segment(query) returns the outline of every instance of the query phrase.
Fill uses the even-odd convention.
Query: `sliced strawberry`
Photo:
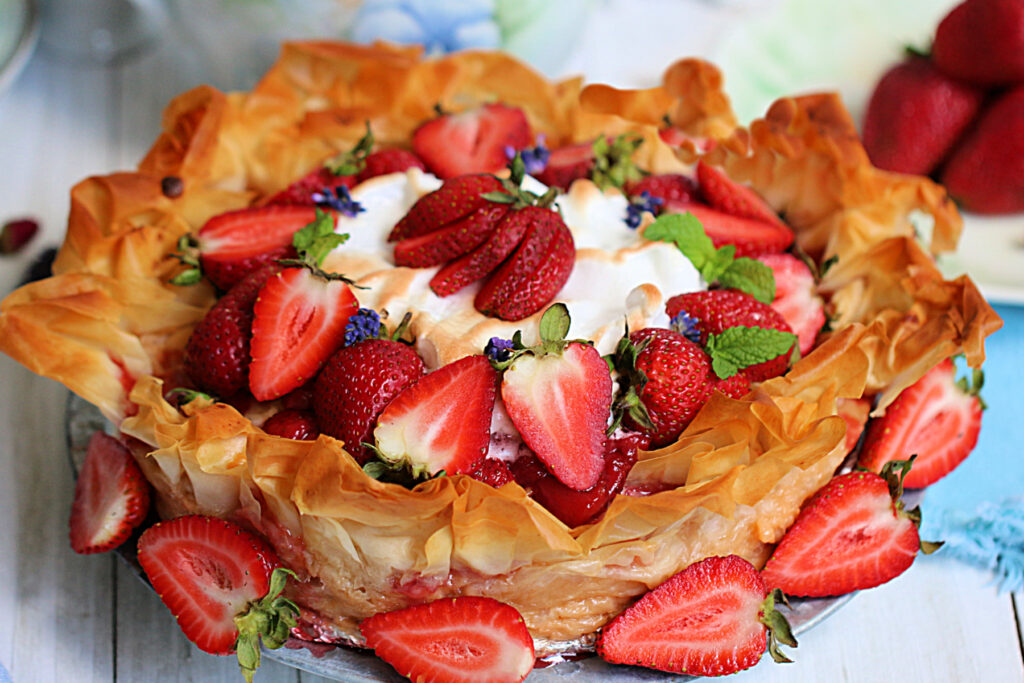
[[[621,490],[630,471],[636,462],[638,448],[647,445],[646,439],[638,433],[630,432],[618,437],[607,439],[604,456],[605,464],[598,482],[588,489],[581,491],[571,488],[560,481],[546,469],[535,455],[531,453],[525,457],[521,456],[512,464],[512,474],[521,485],[528,490],[530,496],[570,528],[591,522],[597,519]]]
[[[252,361],[249,372],[249,385],[253,396],[259,400],[270,400],[282,396],[312,379],[334,351],[342,344],[345,326],[350,316],[358,310],[358,303],[348,284],[341,280],[326,280],[304,268],[288,268],[271,277],[261,290],[255,305],[251,346]]]
[[[833,596],[873,587],[895,578],[911,565],[920,546],[918,531],[913,521],[894,503],[887,481],[873,472],[854,471],[834,478],[806,504],[762,570],[762,576],[769,586],[779,588],[788,595],[816,597]]]
[[[694,203],[676,207],[675,212],[691,212],[701,223],[705,232],[716,248],[729,244],[736,245],[736,257],[754,257],[764,254],[784,251],[794,242],[794,234],[789,228],[780,222],[772,223],[733,215],[701,204]]]
[[[347,451],[362,464],[371,458],[368,449],[361,444],[372,442],[372,431],[379,415],[395,396],[424,373],[424,363],[410,346],[395,341],[383,339],[367,339],[356,344],[339,349],[330,358],[316,379],[313,406],[322,432],[342,440]]]
[[[533,641],[518,611],[508,605],[487,597],[464,596],[450,599],[443,599],[369,617],[359,625],[368,644],[380,658],[387,662],[403,675],[413,681],[443,681],[447,683],[513,683],[523,680],[531,671],[534,665]]]
[[[411,168],[418,168],[425,171],[425,165],[415,154],[408,150],[397,148],[387,148],[372,152],[364,160],[364,168],[356,176],[357,183],[361,183],[371,178],[388,174],[404,172]]]
[[[597,640],[597,652],[605,661],[637,665],[668,672],[704,676],[725,675],[755,666],[768,646],[768,623],[775,628],[771,651],[776,661],[788,661],[775,648],[775,639],[790,645],[796,644],[779,614],[774,611],[774,598],[768,597],[768,589],[755,568],[747,561],[734,555],[723,557],[709,557],[684,569],[644,596],[603,628]]]
[[[432,232],[464,217],[488,204],[482,195],[503,190],[501,183],[495,176],[481,174],[459,176],[446,181],[441,188],[425,195],[415,202],[408,212],[393,228],[388,238],[392,242]]]
[[[248,387],[253,308],[260,291],[271,275],[280,268],[275,264],[268,264],[251,273],[229,290],[207,313],[194,329],[186,345],[184,363],[185,372],[197,388],[225,400]]]
[[[771,305],[785,320],[794,333],[798,336],[800,352],[804,355],[812,349],[818,334],[825,323],[824,301],[817,294],[815,278],[808,266],[801,260],[787,253],[761,255],[757,258],[772,270],[775,282],[775,297]]]
[[[76,482],[70,522],[70,542],[75,553],[86,554],[105,552],[119,546],[129,538],[136,527],[144,520],[149,509],[150,499],[149,485],[128,448],[119,441],[99,430],[92,435],[87,447],[86,456]]]
[[[696,169],[700,192],[704,200],[714,208],[732,215],[778,225],[785,226],[774,210],[752,189],[733,180],[720,170],[699,160]]]
[[[845,453],[850,453],[857,445],[868,421],[872,405],[870,400],[866,398],[852,399],[854,398],[837,398],[837,413],[846,423],[846,435],[844,445]]]
[[[680,174],[660,174],[647,176],[627,186],[627,193],[632,197],[638,196],[645,192],[652,196],[662,200],[661,211],[674,212],[697,201],[698,191],[697,182],[688,176]]]
[[[499,376],[484,356],[468,356],[425,375],[399,393],[382,412],[374,432],[378,454],[387,462],[410,467],[413,476],[433,475],[441,471],[451,474],[465,473],[474,468],[487,453],[490,440],[490,427]]]
[[[557,187],[567,190],[575,180],[589,177],[594,164],[593,143],[587,142],[553,149],[543,170],[534,176],[540,181],[550,187]]]
[[[505,152],[506,148],[521,149],[529,145],[533,137],[526,117],[521,109],[496,103],[483,105],[479,108],[455,114],[447,114],[421,124],[412,135],[412,150],[424,161],[431,172],[443,179],[471,173],[491,173],[499,171],[505,166],[507,159]]]
[[[578,343],[569,343],[561,353],[525,354],[515,359],[505,372],[502,382],[501,394],[509,415],[524,441],[554,475],[568,487],[581,491],[597,485],[604,468],[605,435],[612,398],[612,383],[608,366],[594,347]]]
[[[138,541],[138,560],[157,594],[175,617],[184,634],[203,651],[219,655],[230,654],[244,645],[235,618],[248,612],[269,610],[271,606],[256,602],[271,592],[273,571],[280,561],[264,541],[232,523],[213,517],[190,515],[159,523],[146,530]],[[279,647],[287,637],[289,625],[283,624],[285,633],[272,636],[276,642],[271,644],[268,633],[264,635],[264,645]],[[288,611],[295,606],[278,604]],[[294,626],[294,612],[289,622]]]
[[[496,269],[516,248],[522,241],[529,226],[526,221],[514,218],[513,214],[500,222],[484,243],[471,252],[443,266],[431,280],[430,285],[435,294],[442,297],[452,294],[469,284],[486,276]]]
[[[266,420],[262,427],[265,432],[269,434],[297,440],[315,440],[319,432],[314,414],[305,410],[286,409],[278,412]]]
[[[919,456],[903,482],[910,488],[923,488],[936,482],[955,468],[971,453],[977,442],[981,424],[982,404],[977,392],[980,382],[971,388],[957,382],[955,367],[951,359],[946,359],[901,393],[886,410],[884,415],[872,421],[868,426],[859,461],[861,467],[877,472],[890,460],[904,460],[913,455]]]
[[[256,208],[248,208],[221,214],[212,218],[199,230],[198,237],[201,264],[204,274],[219,288],[226,291],[252,271],[273,260],[294,255],[291,245],[294,233],[315,219],[315,208],[310,206],[269,206]]]
[[[510,258],[487,279],[475,298],[474,304],[477,310],[485,314],[512,321],[530,316],[551,301],[568,279],[575,262],[575,248],[572,235],[556,211],[535,206],[527,206],[515,212],[506,221],[523,221],[529,225],[523,240]]]
[[[748,294],[735,290],[706,290],[679,295],[670,298],[666,305],[666,312],[671,319],[683,311],[695,319],[702,345],[707,343],[708,335],[720,335],[727,329],[738,326],[767,328],[787,332],[793,332],[780,314],[771,307],[758,301]],[[788,366],[790,351],[769,360],[750,366],[740,371],[751,381],[761,381],[783,374]]]
[[[396,265],[417,268],[432,267],[460,257],[472,251],[487,241],[495,228],[510,209],[506,204],[487,203],[482,207],[436,231],[404,239],[395,245],[394,256]]]

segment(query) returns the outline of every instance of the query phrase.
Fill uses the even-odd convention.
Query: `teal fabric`
[[[1002,305],[994,307],[1004,321],[1004,327],[989,338],[986,345],[985,382],[982,395],[989,407],[983,414],[981,432],[977,446],[969,458],[950,474],[927,489],[922,506],[923,517],[922,536],[929,540],[943,540],[946,544],[935,557],[954,557],[995,571],[1001,589],[1015,591],[1024,590],[1024,410],[1024,307]]]

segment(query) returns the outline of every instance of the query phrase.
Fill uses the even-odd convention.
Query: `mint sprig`
[[[701,223],[693,214],[687,212],[682,214],[666,214],[656,219],[643,233],[646,239],[674,244],[693,264],[708,285],[717,284],[726,288],[736,289],[749,294],[762,303],[771,304],[775,296],[775,286],[774,275],[769,267],[757,260],[745,257],[735,258],[736,247],[730,244],[717,249],[705,232]]]
[[[339,234],[335,232],[335,222],[332,214],[317,208],[314,220],[296,232],[293,236],[292,244],[301,255],[312,264],[319,267],[330,252],[335,248],[345,243],[350,238],[347,233]]]
[[[795,344],[797,337],[792,333],[768,328],[737,326],[728,328],[718,335],[709,335],[704,348],[712,359],[712,369],[719,378],[726,379],[736,374],[742,369],[773,359],[786,352]]]

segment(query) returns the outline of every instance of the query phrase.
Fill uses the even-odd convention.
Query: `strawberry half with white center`
[[[150,503],[149,485],[127,447],[113,437],[98,431],[90,438],[82,468],[77,477],[70,521],[70,542],[75,553],[86,554],[105,552],[119,546],[126,541],[137,526],[145,519]]]
[[[421,124],[412,135],[412,147],[417,156],[424,161],[431,172],[443,179],[474,173],[492,173],[500,170],[506,163],[506,147],[518,150],[528,146],[533,138],[528,120],[520,108],[493,103],[459,113],[445,114]]]
[[[878,472],[888,461],[905,459],[917,454],[914,466],[904,479],[905,485],[912,488],[923,488],[936,482],[957,467],[971,452],[977,443],[984,405],[979,396],[983,375],[977,370],[971,384],[965,379],[957,381],[954,361],[946,359],[901,393],[886,409],[885,414],[869,423],[858,463],[861,467]]]
[[[243,674],[249,683],[260,662],[260,643],[272,649],[280,648],[288,638],[299,611],[293,603],[279,596],[291,571],[276,568],[281,563],[264,541],[232,523],[213,517],[190,515],[159,523],[143,532],[138,544],[138,560],[157,594],[175,617],[184,634],[204,652],[224,656],[236,651]]]
[[[795,648],[797,644],[784,617],[774,607],[778,592],[771,594],[755,568],[747,561],[734,555],[723,557],[710,557],[689,566],[648,593],[603,628],[597,642],[597,653],[608,662],[637,665],[668,672],[704,676],[726,675],[754,666],[767,648],[777,663],[791,661],[777,649],[779,642]]]
[[[192,267],[174,278],[173,283],[183,285],[194,284],[202,274],[221,290],[227,291],[250,273],[275,260],[294,257],[295,251],[291,243],[295,233],[316,218],[315,209],[311,206],[269,206],[246,208],[217,215],[205,223],[196,236],[186,235],[179,242],[179,260]]]
[[[779,313],[798,337],[801,354],[805,354],[813,348],[816,339],[826,320],[823,300],[817,295],[815,279],[810,269],[803,261],[788,253],[760,255],[757,259],[772,269],[775,281],[775,297],[770,306]]]
[[[512,177],[504,181],[487,175],[460,176],[445,182],[442,187],[418,200],[393,230],[389,239],[399,240],[395,247],[395,260],[399,266],[428,267],[447,262],[431,280],[431,287],[437,296],[447,296],[482,278],[486,279],[473,304],[484,314],[508,320],[519,320],[535,313],[551,300],[567,281],[575,262],[575,247],[571,233],[558,213],[550,209],[557,192],[553,189],[541,196],[520,188],[526,166],[518,153],[509,165]]]
[[[531,348],[518,346],[506,361],[495,364],[504,371],[500,393],[509,416],[525,442],[551,472],[565,485],[576,490],[589,489],[598,483],[604,469],[605,436],[612,399],[612,381],[607,364],[593,346],[579,341],[565,341],[571,323],[565,304],[556,304],[545,312],[540,322],[541,345]]]
[[[319,266],[331,249],[344,242],[348,235],[335,235],[333,216],[318,211],[316,220],[295,234],[295,245],[305,255],[302,262],[281,262],[289,266],[270,277],[261,290],[254,306],[253,315],[251,349],[252,362],[249,368],[249,388],[257,400],[273,400],[311,381],[333,352],[342,345],[348,318],[358,310],[358,303],[349,286],[351,282],[342,276],[322,271]]]
[[[532,638],[516,608],[487,597],[463,596],[439,600],[369,617],[360,624],[361,631],[375,654],[395,668],[400,674],[413,681],[433,681],[451,683],[515,683],[522,680],[532,671],[535,659]]]
[[[761,221],[788,229],[776,213],[754,190],[731,179],[724,172],[699,160],[696,169],[700,193],[706,202],[714,208],[734,216]]]
[[[381,413],[374,434],[376,442],[375,452],[389,468],[409,470],[413,477],[432,476],[442,471],[449,475],[469,472],[487,453],[490,441],[490,427],[499,377],[485,356],[468,356],[428,373],[400,392]]]
[[[768,586],[779,588],[788,595],[815,597],[835,596],[873,587],[893,579],[910,567],[919,549],[930,552],[937,548],[936,544],[921,542],[918,533],[920,514],[917,509],[906,511],[899,499],[902,494],[902,477],[909,465],[910,461],[895,461],[884,469],[882,476],[870,472],[856,471],[835,477],[810,499],[780,542],[761,573]]]

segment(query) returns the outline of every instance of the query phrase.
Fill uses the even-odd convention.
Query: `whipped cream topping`
[[[421,196],[439,188],[442,181],[415,168],[406,172],[373,178],[352,189],[351,195],[366,209],[354,217],[339,217],[336,231],[350,234],[350,239],[330,254],[324,266],[354,279],[363,289],[354,290],[361,307],[374,308],[395,325],[408,311],[412,313],[411,331],[417,341],[417,349],[429,369],[481,351],[491,337],[511,338],[515,331],[521,330],[525,344],[537,343],[541,312],[520,321],[509,322],[483,316],[472,307],[480,282],[442,299],[429,289],[429,282],[439,268],[414,269],[394,266],[393,245],[386,240],[392,228]],[[577,244],[576,264],[568,281],[554,301],[566,303],[572,320],[569,337],[592,340],[603,355],[612,352],[627,323],[630,330],[669,324],[663,307],[670,296],[704,288],[696,269],[673,245],[643,240],[641,230],[629,229],[623,221],[628,201],[617,191],[602,192],[589,181],[578,181],[556,201]],[[546,188],[530,177],[523,186],[540,194]]]

